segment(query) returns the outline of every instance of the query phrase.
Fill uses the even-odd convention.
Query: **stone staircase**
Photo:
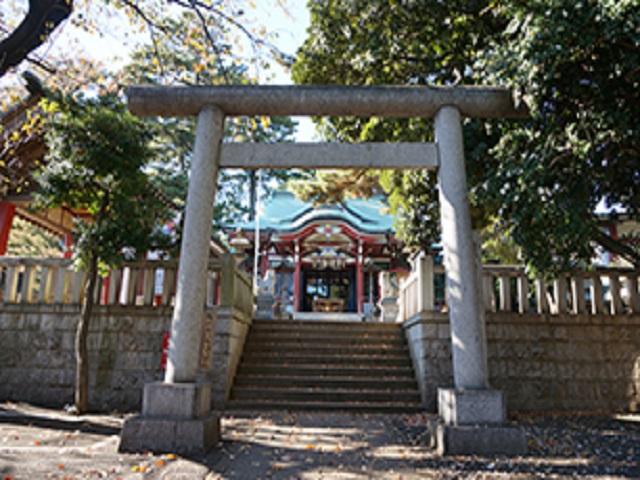
[[[411,360],[401,327],[393,324],[333,321],[294,321],[254,320],[248,336],[227,409],[344,410],[371,412],[412,412],[421,411],[420,397],[414,375]]]

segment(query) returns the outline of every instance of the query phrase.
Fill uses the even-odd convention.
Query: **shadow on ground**
[[[403,478],[436,476],[440,478],[486,474],[528,478],[548,475],[566,477],[579,476],[640,478],[640,423],[601,417],[544,417],[521,421],[529,439],[530,451],[529,456],[512,458],[501,457],[489,458],[465,456],[441,458],[426,446],[424,415],[390,415],[298,414],[272,413],[267,416],[256,414],[231,414],[223,420],[224,439],[220,448],[204,458],[194,459],[223,478],[319,478],[324,476],[352,478],[369,477],[391,478],[395,475]]]
[[[119,435],[121,428],[112,426],[95,423],[85,419],[71,419],[54,418],[30,414],[11,412],[5,410],[0,412],[0,427],[4,424],[65,431],[78,431],[85,433],[108,436],[113,435]]]
[[[150,479],[203,478],[211,479],[284,478],[314,479],[319,478],[499,478],[583,477],[598,478],[640,478],[640,416],[613,417],[595,416],[555,416],[521,417],[516,421],[525,429],[530,449],[528,456],[511,458],[498,457],[490,458],[466,456],[441,458],[427,446],[426,427],[427,414],[408,415],[270,412],[256,413],[225,412],[222,421],[223,442],[208,455],[186,458],[169,455],[123,455],[117,453],[118,434],[122,419],[116,416],[94,415],[78,418],[57,411],[14,405],[0,411],[0,478],[43,478],[64,464],[64,475],[83,477],[99,471],[103,478],[140,478],[140,472]]]

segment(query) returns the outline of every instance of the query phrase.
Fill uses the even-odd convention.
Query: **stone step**
[[[405,345],[382,343],[384,344],[338,346],[330,344],[299,342],[287,342],[271,343],[250,341],[245,344],[244,354],[263,352],[281,352],[296,353],[303,352],[315,355],[331,355],[358,354],[375,354],[408,355],[408,349]]]
[[[283,401],[261,400],[249,399],[251,400],[231,400],[225,405],[225,410],[229,411],[238,410],[277,410],[306,411],[342,411],[356,413],[416,413],[423,412],[424,408],[418,403],[406,403],[394,402],[390,403],[370,402],[330,402],[308,401]]]
[[[265,362],[260,364],[248,364],[241,362],[238,372],[238,376],[247,375],[253,375],[276,376],[280,375],[289,376],[307,376],[317,378],[324,376],[335,377],[335,376],[344,377],[374,378],[395,377],[414,378],[411,366],[377,366],[341,365],[320,363],[312,364],[299,363],[295,364],[282,364]]]
[[[254,320],[247,339],[228,405],[232,409],[250,409],[335,410],[359,412],[414,412],[422,410],[419,393],[412,369],[411,359],[402,328],[396,324],[379,324],[356,322],[324,321]]]
[[[373,403],[377,402],[390,403],[395,402],[408,403],[415,402],[419,403],[420,397],[417,390],[390,390],[386,391],[374,390],[342,389],[334,389],[311,387],[272,388],[263,386],[239,386],[233,390],[232,399],[253,399],[276,400],[309,401],[346,402],[352,401]]]
[[[392,389],[405,390],[415,389],[416,385],[415,379],[411,376],[402,376],[398,377],[386,376],[382,377],[326,376],[306,376],[284,375],[240,375],[235,378],[235,386],[257,386],[266,385],[272,388],[280,388],[293,387],[353,389],[378,390],[388,390]]]
[[[255,319],[252,324],[252,328],[258,330],[262,329],[283,330],[309,330],[318,329],[322,330],[363,331],[375,331],[398,332],[402,331],[402,327],[398,324],[382,323],[359,322],[312,320],[297,321],[293,320],[271,320]]]
[[[386,345],[395,346],[403,346],[407,343],[401,338],[377,338],[365,337],[361,338],[357,337],[330,337],[310,336],[306,337],[288,336],[273,336],[251,335],[247,339],[247,344],[259,344],[263,343],[270,344],[288,344],[294,346],[295,344],[316,345],[326,345],[355,346],[359,345],[366,346]]]
[[[252,324],[252,328],[258,332],[275,332],[280,333],[285,332],[337,332],[346,335],[352,333],[366,333],[370,335],[401,335],[404,331],[400,326],[387,324],[363,323],[353,323],[349,324],[320,322],[291,322],[279,324],[274,324],[272,320],[255,320]]]
[[[356,340],[379,341],[405,341],[404,335],[394,332],[347,332],[324,330],[317,329],[300,331],[298,330],[279,331],[265,330],[252,330],[252,336],[259,339],[281,339],[296,340],[335,339]]]
[[[359,355],[346,352],[340,355],[319,355],[311,353],[307,355],[305,352],[291,353],[285,351],[279,352],[248,352],[243,355],[242,361],[249,365],[260,365],[266,363],[277,364],[281,365],[286,364],[298,364],[302,363],[311,364],[342,365],[379,366],[383,367],[394,366],[404,366],[411,367],[411,361],[408,355],[397,355],[387,354],[379,355],[367,354]]]

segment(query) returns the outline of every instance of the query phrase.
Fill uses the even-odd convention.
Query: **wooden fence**
[[[487,312],[502,312],[550,314],[611,314],[640,313],[640,293],[638,289],[640,277],[640,271],[624,268],[597,268],[587,271],[573,271],[562,274],[553,279],[529,278],[523,266],[517,265],[483,265],[482,270],[482,301]],[[434,265],[433,257],[422,254],[416,258],[414,268],[408,277],[401,282],[399,296],[400,320],[403,321],[423,311],[439,311],[447,307],[443,288],[438,289],[436,285],[444,285],[445,270],[442,265]]]

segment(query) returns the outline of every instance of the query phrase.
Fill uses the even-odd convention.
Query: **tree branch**
[[[640,268],[640,253],[628,245],[616,239],[596,228],[594,234],[593,240],[608,251],[622,257],[632,263],[636,268]]]
[[[0,77],[4,75],[9,69],[15,67],[25,59],[29,53],[37,48],[45,42],[51,32],[71,14],[73,4],[72,0],[30,0],[28,13],[23,20],[13,32],[0,43]]]

